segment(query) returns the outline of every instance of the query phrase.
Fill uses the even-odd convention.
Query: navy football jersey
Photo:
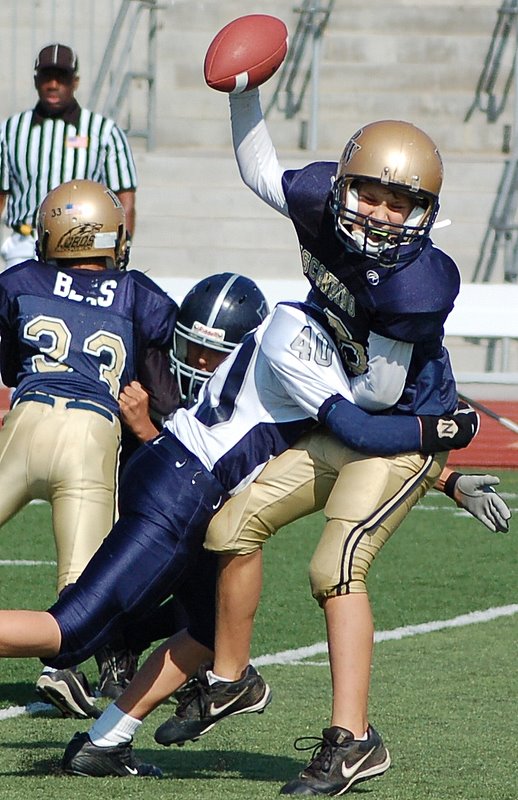
[[[136,377],[137,357],[144,347],[171,347],[177,304],[152,281],[139,271],[61,269],[48,263],[28,261],[0,273],[0,366],[2,379],[6,385],[16,387],[12,401],[27,391],[37,391],[67,397],[94,400],[118,415],[119,390]]]
[[[443,346],[444,321],[452,309],[460,286],[459,273],[454,261],[428,239],[420,253],[416,247],[416,256],[391,267],[382,267],[377,261],[346,250],[335,233],[335,221],[329,205],[331,190],[337,168],[337,162],[316,162],[297,170],[288,170],[283,173],[282,184],[290,216],[296,230],[300,246],[303,271],[313,287],[308,299],[328,308],[328,317],[344,341],[341,352],[347,370],[352,377],[366,371],[368,358],[367,345],[369,330],[388,338],[412,343],[414,347],[404,391],[397,405],[397,412],[411,414],[440,414],[453,411],[457,403],[456,387],[447,351]],[[412,245],[405,247],[407,255]]]

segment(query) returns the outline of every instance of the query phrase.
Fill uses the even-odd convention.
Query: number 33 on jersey
[[[117,270],[60,270],[51,264],[29,260],[0,274],[0,331],[2,344],[0,366],[4,384],[16,387],[13,399],[27,391],[38,391],[61,396],[94,399],[117,413],[119,390],[136,375],[136,353],[146,346],[170,347],[177,308],[173,300],[143,274],[135,270],[124,272]]]

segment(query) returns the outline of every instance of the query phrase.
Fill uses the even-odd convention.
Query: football
[[[227,24],[216,34],[207,51],[204,63],[204,75],[206,83],[213,89],[228,93],[240,93],[255,88],[269,79],[281,65],[287,53],[287,45],[288,31],[283,21],[271,15],[253,14],[240,17]]]

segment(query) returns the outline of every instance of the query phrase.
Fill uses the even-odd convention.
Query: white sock
[[[214,684],[216,682],[231,683],[235,682],[233,680],[225,677],[219,676],[210,670],[206,670],[206,675],[209,686]]]
[[[57,671],[57,669],[49,666],[44,666],[44,667],[42,670],[41,674],[51,674]]]
[[[364,734],[364,735],[359,737],[355,737],[355,740],[358,741],[366,741],[368,738],[368,729]]]
[[[43,667],[41,674],[52,674],[62,670],[60,670],[56,668],[53,668],[47,665]],[[76,667],[75,665],[70,667],[64,668],[64,671],[68,671],[75,672],[77,671],[77,665]]]
[[[99,747],[112,747],[119,744],[123,744],[131,742],[136,732],[143,722],[126,714],[113,703],[111,703],[96,721],[88,732],[89,737],[93,744]]]

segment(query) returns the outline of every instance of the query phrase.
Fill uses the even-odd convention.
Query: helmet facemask
[[[438,211],[438,203],[422,194],[412,198],[409,192],[402,192],[399,187],[386,187],[397,194],[409,197],[415,203],[402,224],[379,219],[359,212],[359,198],[358,185],[365,182],[354,179],[342,178],[334,183],[332,209],[335,216],[335,231],[338,237],[348,248],[360,253],[365,257],[375,259],[385,266],[392,266],[405,255],[401,248],[406,245],[413,245],[419,241],[424,245],[425,237],[429,236]],[[412,256],[416,255],[416,248],[412,248]]]
[[[182,401],[190,404],[197,396],[201,387],[212,375],[212,371],[198,369],[188,364],[189,354],[189,343],[221,353],[225,358],[238,344],[224,341],[225,330],[215,328],[211,329],[199,321],[195,321],[190,329],[178,321],[175,327],[171,357],[178,386],[180,390]]]

